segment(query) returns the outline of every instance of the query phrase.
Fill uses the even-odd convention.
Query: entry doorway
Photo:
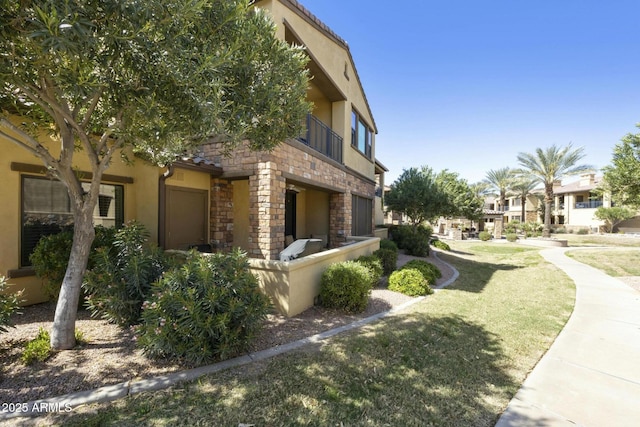
[[[208,191],[206,190],[167,186],[166,191],[165,214],[165,249],[176,249],[185,250],[193,246],[208,244],[207,232],[208,206]]]
[[[296,214],[297,196],[297,192],[289,190],[286,191],[285,210],[285,236],[292,236],[295,241],[296,238]]]

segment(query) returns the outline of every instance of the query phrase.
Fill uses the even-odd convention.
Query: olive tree
[[[253,9],[249,0],[84,0],[0,0],[0,102],[4,117],[0,118],[0,138],[23,148],[40,160],[51,176],[64,183],[71,201],[74,224],[73,245],[55,314],[51,343],[53,349],[69,349],[75,345],[74,330],[82,279],[94,234],[92,213],[98,199],[100,180],[115,156],[133,152],[159,164],[169,164],[176,156],[214,137],[230,148],[243,139],[249,140],[253,150],[268,150],[286,138],[300,134],[303,118],[310,108],[305,99],[308,80],[304,51],[277,39],[273,22],[262,12]],[[80,155],[90,164],[91,179],[88,190],[84,189],[74,168]],[[36,135],[44,130],[52,132],[58,146],[41,141]]]
[[[618,204],[631,207],[636,209],[640,209],[640,134],[628,134],[614,147],[612,160],[612,164],[604,167],[604,189],[610,193],[613,200]]]

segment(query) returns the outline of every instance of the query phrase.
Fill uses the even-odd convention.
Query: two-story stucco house
[[[277,260],[287,240],[308,237],[320,239],[327,248],[340,247],[351,236],[371,236],[376,222],[376,188],[384,186],[385,167],[375,160],[375,137],[377,129],[347,43],[295,0],[265,0],[254,2],[254,6],[267,10],[273,18],[280,39],[305,47],[310,59],[308,67],[312,79],[308,91],[308,100],[313,103],[313,110],[306,120],[306,133],[282,143],[270,152],[251,152],[246,145],[238,147],[228,158],[222,155],[217,143],[206,144],[194,157],[182,159],[169,168],[158,168],[137,159],[134,165],[125,164],[117,156],[104,177],[100,200],[93,219],[97,225],[118,226],[130,220],[136,220],[144,224],[151,234],[151,239],[165,249],[186,249],[195,245],[222,251],[237,247],[247,250],[250,257],[266,261]],[[66,190],[62,184],[48,178],[38,160],[25,151],[7,141],[0,140],[3,154],[0,158],[0,199],[0,274],[8,277],[13,288],[24,289],[28,304],[46,301],[40,281],[34,274],[28,258],[39,238],[72,222]],[[90,178],[89,168],[80,155],[76,166],[83,176]],[[44,131],[40,139],[55,147],[57,143]],[[313,301],[313,295],[295,308],[299,312]],[[285,306],[287,314],[296,313]]]
[[[375,137],[377,129],[347,43],[295,0],[263,0],[255,2],[255,6],[268,10],[276,25],[279,38],[293,44],[304,46],[309,58],[308,68],[312,77],[307,98],[313,103],[313,110],[306,120],[307,133],[286,141],[270,152],[251,152],[247,145],[239,147],[231,157],[223,157],[220,144],[212,143],[204,147],[205,156],[221,166],[224,173],[212,180],[211,207],[211,233],[213,246],[217,249],[241,247],[253,257],[274,260],[285,247],[286,235],[291,239],[310,237],[321,238],[328,247],[336,247],[345,242],[347,236],[372,235],[375,223],[376,174],[384,173],[384,168],[375,163]]]

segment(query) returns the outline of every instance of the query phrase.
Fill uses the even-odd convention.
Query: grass
[[[601,270],[607,274],[614,277],[629,276],[640,276],[640,265],[638,262],[640,255],[637,250],[621,249],[608,249],[606,250],[590,250],[568,251],[567,255],[576,260]]]
[[[582,235],[567,233],[565,234],[552,234],[552,237],[562,239],[568,240],[569,246],[605,246],[628,247],[640,247],[640,237],[634,237],[626,236],[623,234],[604,234]]]
[[[246,367],[226,371],[166,390],[138,395],[103,405],[92,405],[80,413],[59,416],[54,421],[68,425],[207,425],[236,426],[242,423],[264,426],[332,425],[367,426],[403,425],[410,426],[493,426],[527,375],[564,325],[573,307],[574,291],[572,282],[554,267],[544,262],[536,249],[509,244],[494,245],[453,242],[454,254],[440,255],[459,270],[461,276],[454,284],[400,313],[348,334],[335,337],[323,344]]]

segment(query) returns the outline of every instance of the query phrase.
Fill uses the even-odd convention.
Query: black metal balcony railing
[[[308,113],[306,120],[306,133],[299,137],[298,140],[311,148],[328,157],[340,163],[343,161],[343,139],[328,126],[312,115]]]
[[[590,200],[592,201],[580,202],[576,202],[575,205],[575,209],[594,209],[603,206],[603,201],[601,200]]]

